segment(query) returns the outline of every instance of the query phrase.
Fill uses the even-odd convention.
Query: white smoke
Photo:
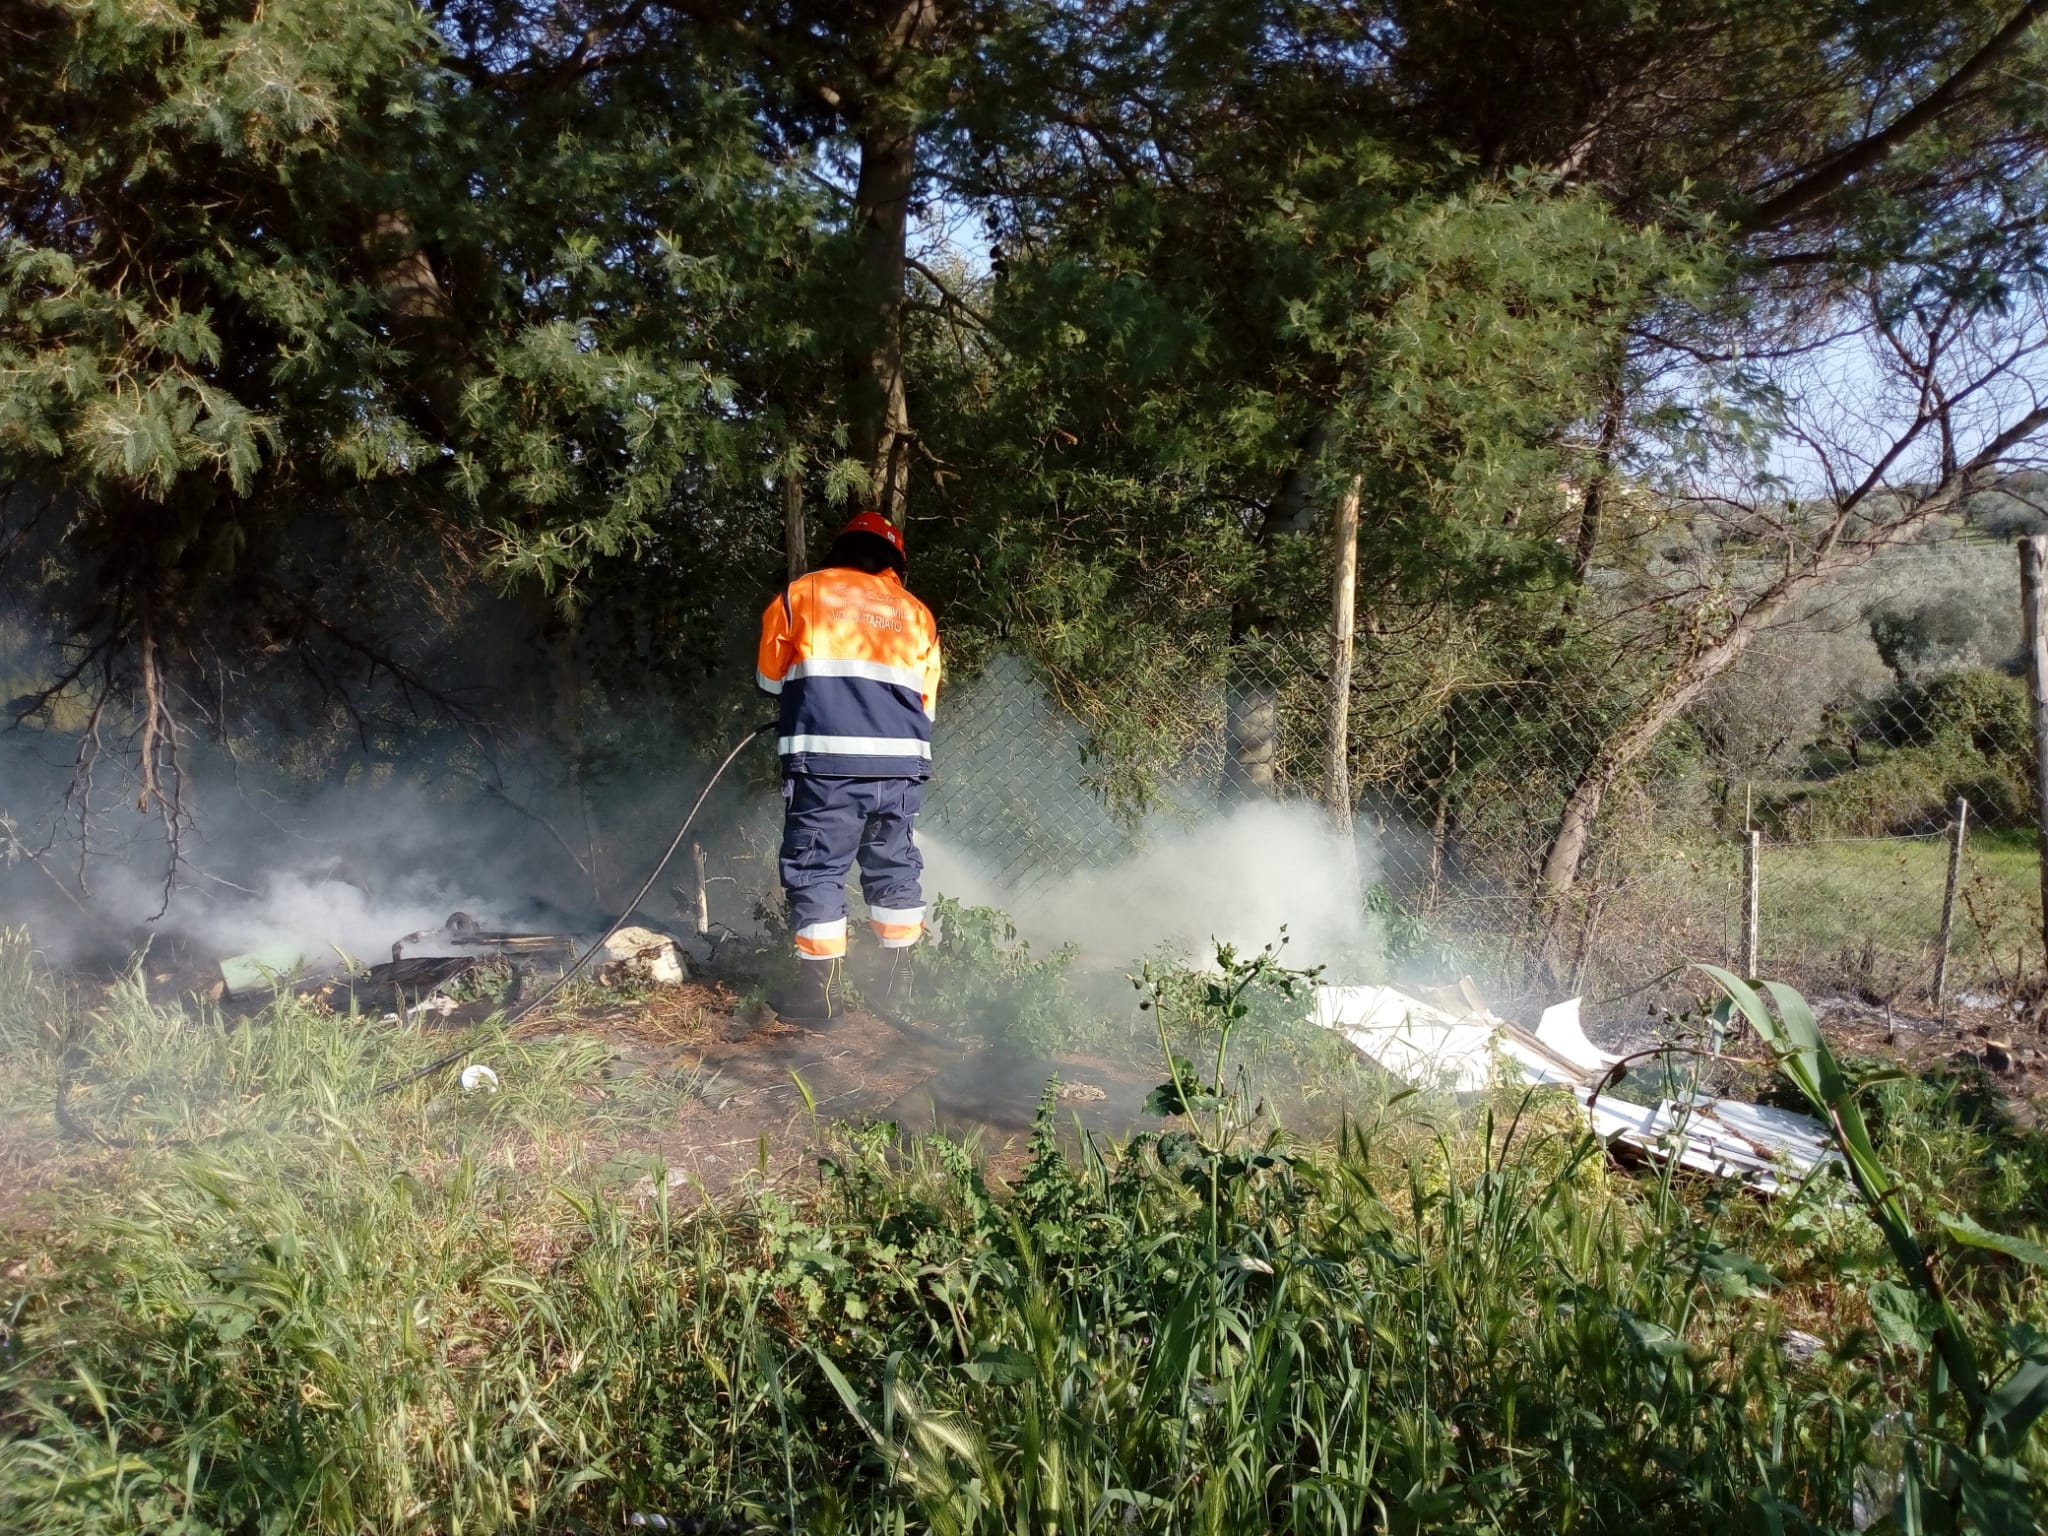
[[[0,850],[0,924],[26,924],[44,951],[61,964],[117,965],[147,944],[155,954],[171,943],[198,961],[248,955],[278,971],[389,959],[392,943],[414,932],[440,930],[452,912],[467,911],[485,928],[576,931],[589,926],[591,898],[544,834],[528,819],[475,791],[386,782],[338,784],[292,799],[249,791],[202,753],[188,790],[195,814],[179,851],[175,890],[165,911],[166,850],[158,823],[109,795],[94,820],[91,853],[80,859],[78,823],[51,812],[61,802],[63,778],[32,754],[33,737],[0,737],[0,812],[25,835]],[[410,952],[437,953],[431,943]]]
[[[1313,806],[1252,801],[1194,819],[1160,814],[1141,827],[1135,852],[1111,865],[1087,868],[1023,889],[1005,889],[958,840],[922,827],[917,837],[926,861],[926,891],[1007,911],[1033,945],[1073,944],[1083,965],[1121,966],[1164,949],[1199,963],[1211,960],[1218,943],[1249,953],[1287,933],[1286,961],[1293,966],[1326,965],[1337,975],[1372,969],[1380,955],[1379,933],[1362,907],[1361,892],[1373,873],[1369,847],[1361,840],[1351,861],[1325,816]]]

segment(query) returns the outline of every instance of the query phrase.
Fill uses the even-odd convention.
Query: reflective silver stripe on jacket
[[[928,759],[932,756],[929,742],[906,738],[796,735],[778,738],[778,752],[783,755],[808,754],[850,756],[901,756]]]
[[[813,658],[797,662],[789,667],[785,674],[785,681],[808,677],[856,678],[904,687],[921,694],[925,683],[924,675],[914,668],[867,660],[849,659]]]

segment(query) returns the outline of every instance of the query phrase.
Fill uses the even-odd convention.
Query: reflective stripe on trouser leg
[[[794,930],[794,945],[799,955],[811,959],[835,959],[845,955],[847,947],[847,919],[843,917],[831,921],[808,924]]]
[[[885,949],[909,947],[917,943],[923,932],[925,909],[922,905],[909,908],[890,908],[871,906],[869,910],[870,926]]]
[[[864,818],[854,781],[793,775],[786,785],[787,805],[777,869],[789,901],[791,927],[798,953],[815,958],[843,956],[846,948],[846,875],[856,853]]]

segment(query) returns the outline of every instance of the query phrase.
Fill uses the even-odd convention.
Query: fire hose
[[[649,876],[608,929],[587,948],[553,982],[529,1000],[523,1001],[494,1028],[509,1028],[556,995],[621,930],[653,888],[683,844],[704,804],[723,775],[751,743],[777,729],[778,721],[769,721],[746,734],[736,743],[710,777]],[[380,1097],[440,1072],[466,1058],[479,1036],[474,1036],[462,1047],[380,1087],[374,1095]]]
[[[573,961],[556,980],[529,1000],[524,1000],[491,1029],[509,1028],[553,997],[600,952],[623,927],[652,890],[685,841],[697,817],[721,778],[752,742],[776,730],[778,722],[770,721],[753,729],[739,739],[711,775],[651,873],[608,929]],[[102,1133],[78,1121],[69,1108],[77,1050],[74,1046],[60,1061],[55,1092],[54,1114],[59,1125],[70,1134],[114,1148],[132,1148],[131,1140]],[[472,1035],[462,1047],[375,1089],[373,1097],[381,1097],[440,1072],[465,1059],[486,1030]],[[190,1137],[159,1144],[171,1148],[190,1144]]]

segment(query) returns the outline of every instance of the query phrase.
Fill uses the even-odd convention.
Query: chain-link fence
[[[938,774],[926,798],[927,820],[975,853],[1000,888],[1028,894],[1082,868],[1124,858],[1136,845],[1136,828],[1116,815],[1089,777],[1089,737],[1083,726],[1056,705],[1019,656],[1000,652],[967,687],[949,691],[936,733],[934,756]]]
[[[2009,994],[2040,967],[2038,864],[2027,840],[1996,832],[1976,839],[1966,833],[1960,840],[1952,834],[1823,840],[1767,846],[1759,856],[1757,943],[1759,969],[1819,990],[1855,996],[1869,1003],[1912,1006]]]
[[[2016,563],[2009,543],[1961,538],[1890,552],[1855,582],[1782,617],[1688,706],[1608,788],[1564,882],[1555,877],[1566,808],[1615,739],[1667,686],[1687,635],[1681,606],[1610,602],[1627,619],[1544,626],[1437,611],[1375,615],[1358,636],[1347,751],[1360,858],[1393,960],[1472,970],[1501,988],[1572,989],[1619,1013],[1693,960],[1742,963],[1752,882],[1743,857],[1750,830],[1759,833],[1752,942],[1764,972],[1812,988],[1914,1006],[1928,1002],[1944,952],[1948,994],[2008,990],[2040,969],[2030,713],[2017,661],[2021,633]],[[997,894],[1027,898],[1076,873],[1132,857],[1158,828],[1252,799],[1323,805],[1332,717],[1327,636],[1305,633],[1191,642],[1171,681],[1076,680],[1007,652],[952,688],[942,709],[929,823],[989,869]],[[1951,894],[1952,807],[1970,805]]]

